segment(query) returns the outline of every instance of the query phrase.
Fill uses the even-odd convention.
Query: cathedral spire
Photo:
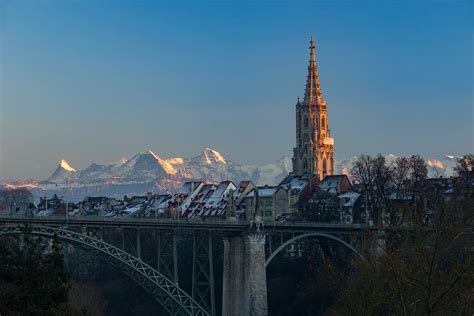
[[[308,67],[308,73],[305,91],[304,99],[304,103],[309,104],[316,104],[320,105],[324,104],[324,101],[320,87],[319,78],[317,68],[315,52],[315,47],[314,43],[313,36],[311,36],[310,44],[309,49],[310,47],[310,59]]]
[[[311,36],[310,47],[310,57],[306,82],[305,92],[302,104],[298,102],[295,107],[296,113],[296,145],[293,150],[292,166],[293,175],[298,176],[310,176],[317,175],[321,181],[325,176],[334,174],[334,140],[330,134],[328,119],[327,107],[321,91],[317,68],[315,52],[315,46],[313,38]]]

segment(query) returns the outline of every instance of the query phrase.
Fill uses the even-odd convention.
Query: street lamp
[[[68,222],[68,203],[64,196],[61,196],[61,197],[66,204],[65,209],[65,213],[66,225]]]

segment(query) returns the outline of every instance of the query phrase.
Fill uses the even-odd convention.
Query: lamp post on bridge
[[[69,204],[66,197],[64,196],[61,197],[65,203],[65,213],[66,227],[68,224],[68,211],[69,213],[68,204]]]

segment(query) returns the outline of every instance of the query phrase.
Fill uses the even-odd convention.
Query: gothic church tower
[[[312,176],[317,174],[321,180],[327,175],[334,175],[334,140],[331,136],[329,128],[326,103],[323,98],[318,75],[313,37],[311,37],[310,46],[310,59],[308,67],[308,72],[303,102],[301,104],[299,97],[296,106],[296,146],[293,151],[294,155],[292,159],[293,169],[293,175],[298,176]]]

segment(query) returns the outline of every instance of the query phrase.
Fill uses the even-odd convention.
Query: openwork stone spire
[[[308,73],[304,98],[304,103],[314,105],[321,105],[325,103],[320,86],[317,68],[315,52],[315,47],[314,43],[313,36],[311,36],[310,45],[310,59],[308,67]]]
[[[296,105],[296,145],[293,151],[294,155],[292,160],[293,168],[292,174],[296,176],[309,176],[318,175],[321,181],[325,176],[334,174],[334,140],[331,136],[328,119],[327,107],[321,91],[316,62],[315,47],[313,37],[311,37],[310,46],[310,59],[303,102],[298,101]]]

